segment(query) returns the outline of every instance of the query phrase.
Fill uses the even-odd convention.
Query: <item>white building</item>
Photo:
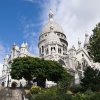
[[[84,46],[82,46],[80,41],[78,41],[78,46],[77,50],[73,45],[68,51],[68,42],[63,30],[61,26],[56,23],[53,18],[54,15],[53,15],[52,11],[50,11],[49,16],[49,20],[47,24],[46,24],[42,30],[42,32],[40,33],[38,45],[39,51],[39,57],[42,58],[51,60],[55,60],[62,64],[66,69],[69,72],[73,75],[75,80],[75,84],[79,84],[79,80],[82,76],[83,77],[84,70],[85,70],[87,65],[92,67],[99,68],[100,64],[98,63],[93,63],[93,62],[88,53],[88,48],[87,50],[88,42],[88,34],[85,34],[85,37]],[[31,56],[33,57],[33,55],[28,52],[28,44],[26,43],[22,43],[21,47],[19,47],[15,44],[12,46],[11,53],[10,55],[5,57],[4,62],[2,73],[2,75],[0,79],[0,83],[3,85],[7,86],[7,83],[9,83],[11,87],[11,84],[14,82],[16,82],[19,86],[20,82],[26,81],[24,79],[19,81],[11,79],[10,75],[9,74],[9,68],[11,63],[14,58],[20,57]],[[53,84],[52,82],[48,82],[47,84]]]

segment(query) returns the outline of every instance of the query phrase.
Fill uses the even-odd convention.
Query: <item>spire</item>
[[[21,48],[25,48],[26,46],[24,42],[23,42],[21,46]]]
[[[81,47],[81,42],[78,37],[78,49],[82,48]]]
[[[26,42],[25,44],[27,48],[28,44],[28,43]]]
[[[87,49],[88,43],[88,34],[86,32],[85,36],[84,47],[86,49]]]
[[[53,15],[54,17],[52,10],[50,8],[49,15],[49,21],[53,21]]]

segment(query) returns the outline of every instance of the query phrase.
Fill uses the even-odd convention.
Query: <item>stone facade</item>
[[[80,78],[84,77],[83,76],[84,71],[86,68],[86,66],[90,66],[92,67],[99,68],[100,64],[98,63],[93,63],[93,62],[88,53],[88,48],[87,50],[89,36],[87,35],[89,34],[85,34],[85,37],[84,46],[81,45],[81,41],[78,41],[78,46],[77,50],[73,45],[72,48],[68,49],[68,42],[66,36],[63,31],[62,27],[55,22],[53,18],[54,15],[53,15],[52,11],[50,11],[49,16],[49,20],[47,24],[46,24],[42,30],[42,31],[39,36],[38,49],[39,47],[39,57],[48,60],[55,60],[62,64],[66,69],[69,72],[73,75],[75,80],[74,82],[75,84],[79,84],[80,82]],[[11,63],[14,58],[21,57],[30,56],[34,57],[33,55],[28,52],[28,44],[26,43],[21,43],[23,44],[19,47],[15,44],[12,46],[11,53],[9,56],[7,55],[4,60],[4,64],[2,72],[2,77],[0,79],[0,83],[3,84],[4,82],[6,87],[9,79],[9,81],[11,87],[11,83],[15,81],[17,83],[25,81],[24,79],[19,81],[11,79],[11,78],[9,74],[9,68]],[[53,85],[55,83],[49,82],[46,84],[51,84]]]

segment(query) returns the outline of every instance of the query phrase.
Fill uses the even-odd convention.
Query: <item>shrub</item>
[[[72,93],[77,93],[82,91],[81,86],[79,85],[74,85],[76,86],[71,86],[70,89],[70,91],[74,92]]]
[[[43,89],[37,94],[33,94],[32,96],[32,100],[72,100],[72,99],[71,95],[64,93],[65,92],[62,93],[57,90],[57,87],[50,87],[52,88]]]
[[[100,100],[100,92],[96,92],[98,93],[93,93],[95,94],[91,95],[90,100]]]
[[[30,90],[30,92],[36,94],[40,92],[41,90],[42,89],[38,86],[32,86]]]
[[[82,93],[78,93],[74,95],[72,100],[90,100],[86,98],[88,98],[87,95],[86,95]]]

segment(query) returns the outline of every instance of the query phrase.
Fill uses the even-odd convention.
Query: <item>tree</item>
[[[10,74],[13,79],[17,79],[18,80],[24,78],[29,82],[31,79],[32,81],[33,75],[32,77],[33,73],[32,75],[33,71],[33,67],[34,69],[33,64],[33,59],[30,57],[25,57],[21,58],[18,58],[14,59],[12,64],[11,65],[11,69]],[[35,59],[34,58],[34,60],[35,60]]]
[[[94,69],[90,67],[87,67],[87,68],[84,73],[84,76],[81,81],[81,85],[84,91],[85,90],[86,92],[86,90],[99,91],[100,89],[100,71],[98,69]]]
[[[92,34],[89,40],[89,48],[88,46],[90,56],[92,57],[95,62],[100,62],[100,23],[97,25],[96,26],[93,30],[93,36]]]
[[[68,76],[69,77],[70,76],[65,70],[62,66],[63,65],[58,64],[56,61],[46,60],[38,58],[28,57],[24,57],[22,58],[18,58],[14,59],[12,64],[11,67],[11,71],[10,73],[12,78],[17,79],[22,79],[22,77],[28,81],[28,82],[34,78],[32,77],[36,77],[37,85],[40,86],[45,87],[46,81],[47,78],[48,80],[56,82],[56,83],[62,79],[64,78],[62,77],[66,77]],[[65,74],[66,76],[64,76]]]

